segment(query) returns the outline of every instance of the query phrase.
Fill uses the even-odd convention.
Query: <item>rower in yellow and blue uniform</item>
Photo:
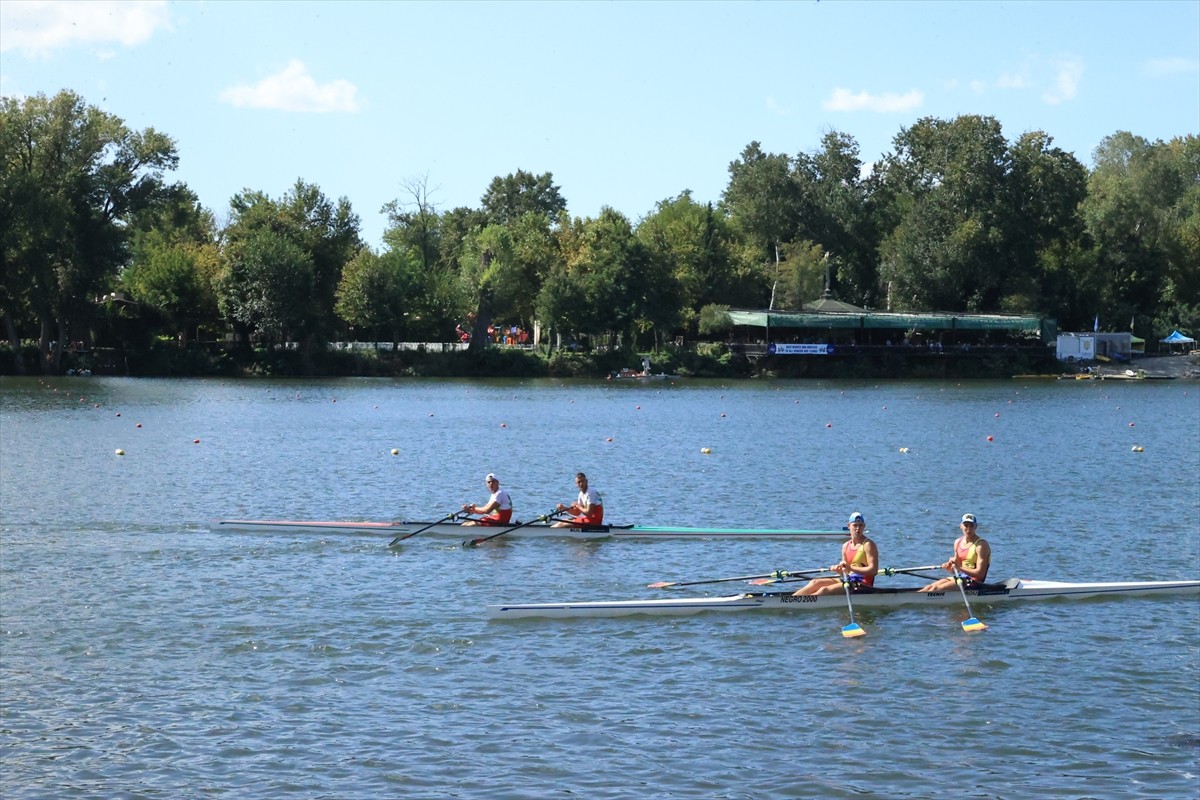
[[[955,585],[956,577],[961,576],[964,589],[976,588],[985,582],[990,565],[990,544],[978,536],[977,530],[978,524],[976,516],[972,513],[967,513],[962,516],[960,524],[962,535],[954,541],[951,558],[941,566],[956,576],[939,579],[918,590],[922,592],[939,592],[951,590]]]
[[[864,516],[856,511],[850,515],[848,523],[851,538],[841,546],[841,560],[829,569],[843,577],[831,578],[816,578],[794,593],[795,596],[832,594],[842,591],[843,580],[848,581],[852,589],[856,590],[861,587],[871,587],[879,570],[879,557],[877,545],[866,536],[866,525]]]

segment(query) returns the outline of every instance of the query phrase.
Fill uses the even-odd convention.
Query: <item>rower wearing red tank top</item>
[[[975,588],[984,583],[990,566],[990,544],[977,535],[977,520],[974,514],[968,513],[963,515],[960,525],[962,536],[955,540],[951,559],[941,565],[944,569],[962,576],[965,589]],[[955,585],[956,577],[946,577],[918,589],[922,592],[939,592],[951,590]]]
[[[843,580],[848,581],[851,589],[856,591],[863,587],[871,587],[879,570],[879,561],[878,548],[872,540],[866,537],[866,526],[865,519],[861,513],[855,512],[850,515],[848,526],[851,538],[841,547],[841,559],[839,563],[831,566],[830,570],[843,577],[831,578],[818,578],[811,581],[793,595],[797,596],[833,594],[842,591]]]

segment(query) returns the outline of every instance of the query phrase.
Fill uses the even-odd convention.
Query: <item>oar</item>
[[[537,522],[542,522],[551,518],[555,512],[553,511],[523,523],[488,536],[462,542],[462,547],[473,547],[490,540],[509,533]]]
[[[851,638],[865,635],[866,631],[862,627],[857,624],[855,620],[850,588],[850,580],[843,578],[842,582],[847,599],[850,618],[850,623],[842,628],[842,635],[847,638]]]
[[[965,577],[959,570],[955,569],[955,582],[961,593],[969,615],[969,618],[962,623],[963,630],[967,632],[972,632],[985,630],[988,626],[976,618],[971,610],[964,586]]]
[[[396,537],[387,546],[391,547],[416,535],[432,528],[439,524],[456,519],[459,512],[454,512],[430,524],[415,531],[400,535]]]
[[[913,574],[915,573],[942,569],[941,565],[924,566],[907,568],[881,568],[878,573],[886,576],[893,576],[899,574]],[[917,576],[920,577],[928,577],[926,576]]]
[[[659,582],[648,584],[648,588],[668,588],[706,584],[726,582],[748,581],[754,579],[760,579],[773,578],[790,574],[789,573],[777,570],[774,573],[701,580],[681,582]]]
[[[792,582],[802,580],[809,580],[818,575],[831,573],[831,570],[825,569],[814,569],[816,570],[793,571],[780,571],[771,576],[756,579],[748,581],[752,585],[768,585],[780,582]]]

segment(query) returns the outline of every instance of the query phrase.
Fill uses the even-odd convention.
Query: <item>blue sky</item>
[[[0,2],[0,93],[18,97],[68,88],[136,128],[153,127],[175,138],[181,161],[173,179],[186,182],[222,220],[232,194],[249,187],[279,198],[299,177],[353,203],[368,243],[378,247],[386,221],[379,208],[393,199],[408,200],[405,183],[424,178],[438,209],[477,205],[491,178],[517,171],[552,172],[573,216],[594,216],[608,204],[636,221],[686,189],[699,201],[717,201],[726,185],[728,164],[754,139],[770,152],[813,152],[830,129],[853,135],[867,163],[889,151],[895,134],[922,118],[980,114],[997,117],[1009,142],[1030,130],[1043,130],[1087,165],[1101,139],[1119,130],[1162,140],[1200,132],[1200,2],[880,2],[403,2]]]

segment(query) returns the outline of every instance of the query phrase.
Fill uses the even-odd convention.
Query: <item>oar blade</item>
[[[966,632],[973,632],[986,630],[988,626],[976,618],[972,617],[962,622],[962,629]]]
[[[842,628],[842,635],[846,638],[851,638],[860,637],[866,635],[866,631],[861,626],[856,623],[850,623]]]
[[[752,580],[748,582],[751,585],[759,586],[764,585],[768,585],[776,583],[780,579],[773,577],[769,577],[767,578],[763,578]]]
[[[677,585],[673,582],[656,582],[656,583],[647,584],[647,588],[656,589],[671,587]]]

